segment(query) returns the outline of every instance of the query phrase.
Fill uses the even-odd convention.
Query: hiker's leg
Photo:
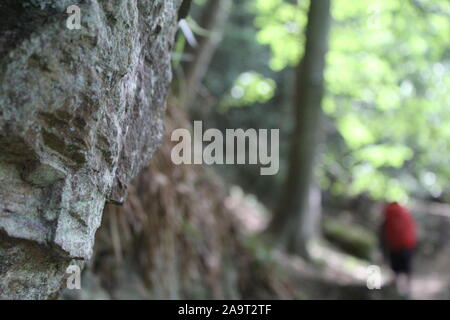
[[[405,294],[409,297],[411,296],[412,290],[412,270],[413,250],[411,249],[405,251],[405,278]]]
[[[407,273],[401,272],[403,273],[398,273],[396,278],[397,280],[397,289],[398,293],[405,297],[409,298],[411,294],[411,277],[409,273]]]
[[[405,276],[405,296],[406,294],[409,298],[411,296],[412,288],[412,278],[410,273],[406,273]]]

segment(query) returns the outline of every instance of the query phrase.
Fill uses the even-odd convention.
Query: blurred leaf
[[[265,77],[255,72],[246,72],[239,75],[239,76],[234,83],[229,93],[223,99],[221,103],[221,111],[225,111],[234,107],[243,107],[258,103],[263,103],[271,99],[274,95],[276,87],[276,84],[274,80]]]

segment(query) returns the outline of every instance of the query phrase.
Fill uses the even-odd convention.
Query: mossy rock
[[[377,239],[373,232],[370,231],[359,225],[342,222],[335,218],[326,217],[322,221],[322,228],[325,239],[331,242],[331,243],[345,252],[361,259],[370,260],[373,251],[377,245]]]

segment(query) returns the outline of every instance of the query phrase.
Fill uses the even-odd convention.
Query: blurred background
[[[67,292],[65,298],[78,299],[166,298],[367,299],[398,299],[390,269],[379,248],[378,234],[386,202],[397,201],[410,210],[417,224],[419,241],[414,257],[412,286],[409,299],[450,299],[450,191],[448,183],[450,176],[450,42],[450,2],[423,0],[390,1],[386,0],[194,0],[188,17],[181,21],[173,56],[174,81],[167,108],[166,139],[148,167],[131,187],[129,201],[122,207],[109,205],[97,237],[95,258],[84,273],[81,293]],[[194,120],[202,120],[204,128],[280,129],[280,172],[275,176],[261,176],[258,165],[175,166],[169,157],[172,149],[171,132],[177,128],[191,128]],[[369,265],[380,266],[381,290],[369,290],[367,285]]]

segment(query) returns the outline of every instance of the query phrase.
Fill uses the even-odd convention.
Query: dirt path
[[[450,247],[447,247],[438,254],[435,259],[424,261],[418,261],[417,270],[412,283],[412,298],[415,299],[427,300],[436,299],[450,299]]]
[[[312,253],[316,261],[321,261],[325,264],[320,270],[316,269],[306,272],[307,268],[296,268],[297,276],[304,280],[314,280],[312,287],[316,287],[313,293],[313,297],[320,299],[326,298],[339,299],[345,298],[350,299],[404,299],[396,293],[395,287],[393,281],[393,275],[387,266],[381,266],[382,280],[382,290],[369,290],[366,285],[368,263],[322,245],[315,245],[312,249]],[[418,300],[450,299],[450,247],[447,247],[429,258],[418,257],[416,271],[413,277],[411,299]],[[291,257],[289,259],[292,267],[299,263],[294,262],[301,259]],[[331,292],[324,292],[323,290],[329,291],[334,288]]]

